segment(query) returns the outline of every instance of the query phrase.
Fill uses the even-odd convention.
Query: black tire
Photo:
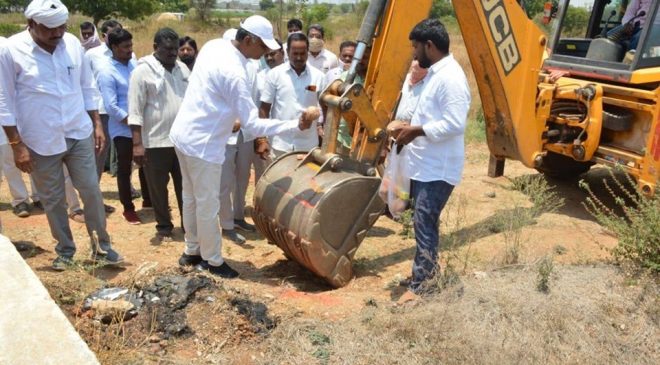
[[[593,164],[592,162],[588,162],[576,161],[570,157],[551,152],[548,152],[544,158],[541,167],[537,168],[538,171],[550,177],[561,179],[570,179],[575,178],[588,171]]]
[[[602,117],[602,122],[603,128],[610,130],[619,132],[628,130],[631,128],[634,117],[634,113],[630,110],[614,106],[608,106],[603,110]]]

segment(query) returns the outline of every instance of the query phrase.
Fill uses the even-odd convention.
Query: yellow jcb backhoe
[[[619,23],[602,17],[613,9],[611,1],[565,0],[556,7],[555,29],[550,40],[527,16],[519,3],[511,0],[453,0],[454,8],[478,85],[486,121],[488,145],[492,155],[488,175],[497,176],[503,174],[504,158],[513,159],[547,174],[573,176],[586,171],[594,163],[621,166],[637,179],[642,190],[650,194],[655,190],[660,170],[660,129],[658,99],[660,92],[660,23],[657,0],[651,6],[634,55],[620,41],[609,39],[607,33]],[[408,36],[413,26],[428,16],[433,0],[371,0],[360,31],[355,57],[345,81],[336,80],[320,96],[327,109],[323,146],[307,153],[293,152],[280,157],[266,171],[258,182],[254,196],[253,220],[268,241],[280,247],[288,258],[295,260],[337,288],[346,285],[352,277],[352,260],[360,244],[383,210],[384,204],[377,194],[380,182],[377,170],[379,157],[388,139],[385,129],[394,114],[400,90],[410,63],[412,52]],[[352,147],[347,151],[337,148],[337,130],[342,117],[354,128]],[[371,52],[364,86],[355,82],[356,68],[369,47]],[[589,23],[576,25],[573,12],[588,8]],[[549,78],[550,71],[561,71],[564,76],[555,81]]]

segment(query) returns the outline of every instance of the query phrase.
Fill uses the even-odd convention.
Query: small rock
[[[625,324],[622,324],[619,326],[621,330],[625,330],[626,327]]]
[[[486,272],[480,271],[476,271],[472,274],[474,274],[475,278],[479,279],[483,279],[488,277],[488,274]]]
[[[156,335],[151,335],[153,336],[150,336],[148,340],[149,340],[150,343],[159,343],[161,341],[160,337]]]
[[[212,296],[209,296],[205,298],[206,302],[210,302],[209,303],[215,302],[216,298]]]
[[[490,192],[488,192],[484,194],[486,197],[491,198],[495,198],[496,196],[496,192],[492,191]]]
[[[270,294],[264,294],[263,297],[269,299],[274,299],[275,297],[274,295]]]

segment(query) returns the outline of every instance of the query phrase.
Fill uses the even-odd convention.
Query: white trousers
[[[219,266],[224,263],[221,251],[222,245],[221,234],[218,222],[218,216],[220,208],[220,193],[218,186],[221,180],[222,170],[222,165],[211,163],[194,157],[188,156],[176,149],[182,176],[182,198],[183,202],[182,209],[186,246],[184,252],[188,255],[199,255],[212,266]]]

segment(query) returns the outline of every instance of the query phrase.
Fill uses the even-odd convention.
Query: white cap
[[[31,19],[40,24],[52,29],[61,26],[67,22],[69,13],[67,7],[59,0],[32,0],[25,10],[24,14],[27,19]]]
[[[258,37],[263,41],[266,46],[272,50],[277,50],[281,49],[281,47],[274,38],[273,33],[273,28],[271,23],[267,19],[262,16],[258,15],[253,15],[244,20],[240,25],[241,28]]]
[[[223,33],[222,38],[223,39],[229,41],[235,40],[237,32],[237,29],[235,28],[230,28]]]

